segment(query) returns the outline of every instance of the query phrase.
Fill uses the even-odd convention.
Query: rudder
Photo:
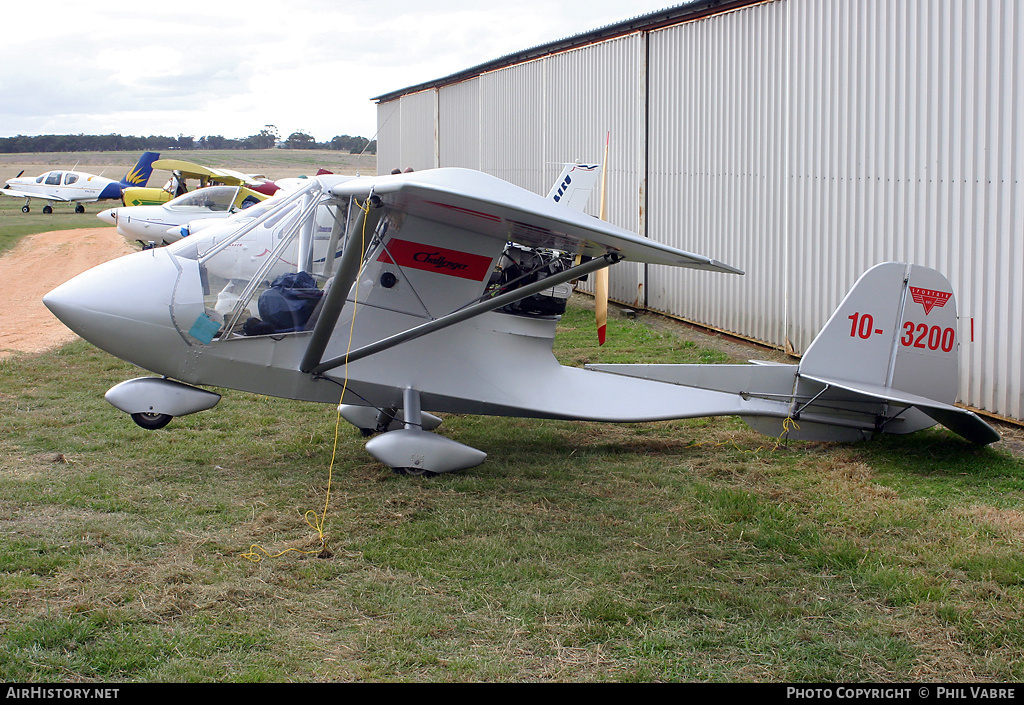
[[[126,187],[133,186],[141,187],[146,185],[153,171],[153,163],[159,159],[160,154],[156,152],[144,152],[135,165],[125,176],[121,181],[121,184]]]
[[[561,203],[582,212],[586,207],[592,192],[595,188],[600,171],[600,165],[572,164],[565,164],[563,170],[548,193],[547,198],[556,202]]]

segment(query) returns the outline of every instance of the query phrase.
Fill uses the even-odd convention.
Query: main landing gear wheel
[[[164,427],[174,418],[171,415],[162,413],[149,413],[143,412],[130,414],[132,419],[138,426],[148,430],[156,430]]]
[[[48,205],[43,207],[43,213],[45,214],[49,214],[53,212],[53,210],[51,206]]]
[[[25,204],[27,205],[23,205],[21,210],[22,210],[23,213],[28,213],[30,212],[30,208],[29,205]]]
[[[75,207],[75,213],[85,213],[85,208],[82,204],[77,204]]]
[[[429,478],[438,476],[440,473],[433,472],[422,468],[414,467],[393,467],[392,469],[394,473],[401,476],[420,477]]]

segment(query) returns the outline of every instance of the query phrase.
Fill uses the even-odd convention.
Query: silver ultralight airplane
[[[552,353],[556,324],[567,297],[559,288],[622,260],[741,275],[741,271],[719,261],[663,245],[488,175],[457,167],[377,177],[319,177],[168,246],[128,255],[85,272],[46,295],[43,302],[68,327],[98,347],[161,376],[127,380],[109,390],[105,398],[145,428],[160,428],[175,417],[212,408],[221,397],[197,384],[338,405],[343,417],[371,438],[365,447],[374,458],[403,474],[441,473],[479,465],[486,453],[432,432],[441,422],[437,412],[614,422],[637,422],[736,414],[762,433],[796,439],[852,441],[880,433],[908,433],[940,423],[974,443],[998,441],[999,435],[975,413],[956,406],[959,338],[956,306],[948,280],[931,268],[899,263],[884,263],[865,272],[797,364],[561,366]]]
[[[21,212],[30,213],[30,199],[47,200],[43,213],[52,213],[52,205],[57,202],[75,203],[75,213],[85,213],[84,203],[102,200],[120,200],[125,190],[129,188],[143,186],[148,182],[153,170],[153,164],[159,157],[159,153],[145,151],[133,168],[119,181],[88,173],[71,170],[56,170],[34,177],[22,177],[23,171],[15,177],[6,181],[6,185],[0,190],[0,194],[26,199]]]

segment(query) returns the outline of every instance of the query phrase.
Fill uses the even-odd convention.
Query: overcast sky
[[[525,49],[679,4],[670,0],[373,0],[256,0],[176,3],[64,0],[54,5],[15,0],[3,8],[4,35],[0,47],[0,137],[47,134],[212,135],[239,138],[258,133],[267,124],[275,125],[283,137],[300,130],[323,142],[342,134],[372,137],[376,129],[375,96],[440,77]]]

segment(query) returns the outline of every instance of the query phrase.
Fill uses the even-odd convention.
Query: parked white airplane
[[[174,417],[214,407],[221,395],[193,385],[208,385],[294,399],[339,404],[342,415],[365,433],[383,432],[365,446],[372,457],[404,474],[438,473],[472,467],[484,461],[486,453],[434,433],[441,412],[613,422],[633,422],[736,414],[771,436],[848,441],[882,433],[906,434],[940,422],[975,443],[994,443],[1000,436],[976,414],[956,406],[959,338],[956,308],[948,280],[932,269],[900,263],[880,264],[864,274],[797,365],[606,365],[576,368],[559,365],[551,350],[558,316],[552,305],[520,306],[530,297],[623,260],[737,274],[735,267],[644,238],[483,173],[447,168],[371,178],[318,177],[296,191],[263,203],[261,216],[242,224],[227,222],[166,247],[128,255],[85,272],[46,295],[43,302],[67,326],[102,349],[160,375],[123,382],[107,392],[107,399],[145,428],[162,428]],[[240,265],[253,251],[240,243],[262,229],[274,244],[273,251],[224,307],[221,272]],[[521,277],[507,278],[494,271],[513,243],[537,259]],[[293,262],[288,274],[269,282],[267,274],[282,261]],[[319,223],[331,223],[330,232],[317,232]]]
[[[121,200],[124,189],[146,184],[153,170],[152,165],[159,157],[159,153],[145,151],[136,164],[120,182],[88,173],[71,170],[54,170],[36,177],[22,177],[21,173],[16,177],[7,181],[0,194],[26,199],[21,212],[30,213],[30,199],[46,200],[48,204],[42,208],[44,213],[51,213],[54,202],[76,202],[75,212],[82,214],[85,210],[83,203],[101,200]]]
[[[190,192],[164,203],[156,205],[122,206],[108,209],[97,214],[99,219],[117,226],[118,233],[129,242],[138,242],[146,247],[150,242],[157,246],[166,245],[181,239],[180,227],[191,221],[201,219],[225,219],[267,198],[264,194],[254,192],[243,186],[210,186]]]

